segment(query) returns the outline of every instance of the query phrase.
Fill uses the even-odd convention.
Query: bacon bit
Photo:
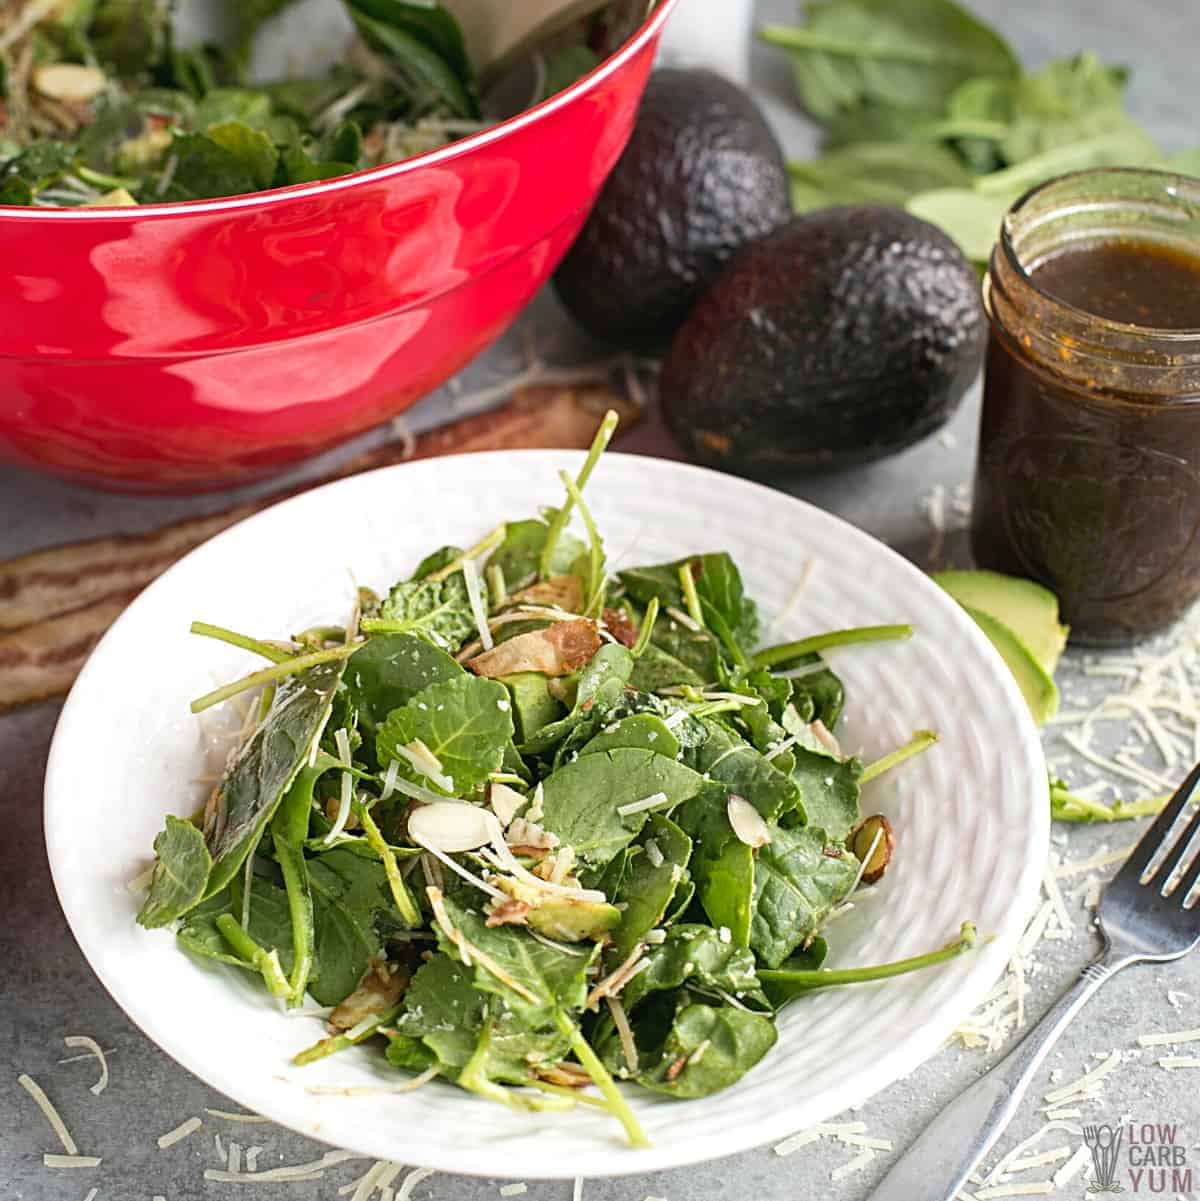
[[[526,925],[526,918],[532,907],[526,902],[511,899],[497,905],[490,912],[485,923],[488,928],[493,928],[508,924],[517,925]]]
[[[514,856],[544,860],[551,848],[539,847],[526,844],[509,845],[510,850]],[[542,866],[540,862],[532,870],[535,874],[539,874],[538,869]]]
[[[822,848],[822,854],[826,857],[833,859],[838,859],[843,857],[843,851],[840,847],[829,845]]]
[[[682,1054],[671,1064],[666,1073],[666,1077],[667,1081],[674,1081],[682,1072],[687,1065],[689,1058],[689,1054]]]
[[[591,1083],[591,1079],[586,1070],[580,1066],[570,1063],[562,1063],[549,1068],[539,1068],[536,1072],[537,1077],[547,1083],[571,1089],[586,1089]]]
[[[636,643],[638,635],[638,630],[626,612],[621,609],[605,608],[603,612],[603,622],[606,629],[619,643],[627,648],[632,648]]]
[[[556,607],[570,613],[579,613],[584,604],[583,585],[579,577],[574,575],[561,575],[539,582],[516,593],[510,600],[521,603]]]
[[[339,798],[331,797],[326,800],[325,807],[325,816],[332,822],[336,821],[339,810]],[[347,816],[343,826],[344,830],[353,830],[359,827],[357,816],[351,811]]]
[[[536,672],[550,676],[564,676],[572,673],[591,660],[602,644],[595,622],[582,618],[554,623],[551,627],[516,636],[468,660],[466,665],[479,676],[496,678],[520,672]]]
[[[329,1018],[329,1027],[334,1030],[349,1030],[366,1018],[382,1013],[391,1008],[398,1002],[409,982],[407,973],[400,966],[387,964],[384,960],[378,958],[373,960],[358,988],[343,1000],[334,1010]]]

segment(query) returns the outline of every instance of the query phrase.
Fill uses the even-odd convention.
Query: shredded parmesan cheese
[[[506,1198],[524,1195],[527,1191],[527,1185],[522,1182],[513,1182],[499,1187],[499,1196]]]
[[[407,1175],[395,1195],[395,1201],[409,1201],[416,1186],[423,1181],[434,1174],[433,1169],[423,1168],[417,1168]]]
[[[672,803],[664,792],[659,791],[642,799],[624,804],[617,807],[616,812],[621,816],[627,816],[661,807]]]
[[[836,1182],[867,1167],[876,1158],[875,1151],[866,1149],[845,1163],[834,1169],[830,1174],[830,1181]]]
[[[619,1000],[611,996],[605,996],[605,1001],[609,1009],[613,1022],[618,1034],[622,1051],[626,1065],[631,1073],[636,1073],[639,1067],[639,1063],[635,1040],[625,1011]]]
[[[202,1126],[202,1120],[198,1117],[192,1116],[170,1131],[158,1137],[156,1141],[159,1149],[166,1149],[188,1137]]]
[[[1193,1069],[1200,1068],[1200,1057],[1190,1056],[1164,1056],[1157,1060],[1158,1065],[1168,1070],[1187,1069]]]
[[[1152,1034],[1139,1036],[1137,1041],[1141,1047],[1146,1047],[1164,1045],[1174,1045],[1187,1042],[1200,1041],[1200,1028],[1182,1031]]]
[[[573,1182],[572,1201],[582,1201],[584,1181],[582,1177],[575,1177]]]
[[[100,1077],[88,1090],[95,1095],[100,1095],[107,1086],[109,1078],[109,1071],[105,1054],[97,1042],[89,1036],[67,1036],[63,1041],[68,1048],[84,1048],[97,1059],[100,1070]]]
[[[1079,1173],[1088,1163],[1091,1157],[1089,1149],[1085,1145],[1081,1145],[1074,1154],[1052,1177],[1052,1182],[1055,1189],[1060,1189],[1076,1177]]]
[[[102,1162],[101,1157],[70,1154],[64,1155],[43,1153],[43,1165],[48,1168],[63,1169],[81,1169],[94,1168],[100,1166]]]
[[[394,1086],[345,1086],[323,1085],[307,1086],[305,1091],[313,1095],[327,1096],[358,1097],[400,1094],[415,1091],[436,1077],[440,1071],[439,1066],[434,1065],[401,1084]]]
[[[227,1121],[247,1123],[268,1123],[271,1119],[255,1114],[235,1113],[211,1108],[207,1108],[203,1111],[210,1116]]]
[[[1114,1049],[1098,1066],[1075,1081],[1044,1095],[1044,1101],[1051,1103],[1055,1103],[1071,1099],[1086,1092],[1090,1087],[1107,1075],[1118,1066],[1121,1060],[1121,1053]]]
[[[58,1112],[45,1093],[33,1079],[25,1074],[20,1074],[17,1081],[31,1097],[46,1118],[62,1145],[67,1155],[72,1157],[77,1155],[78,1147]]]
[[[1021,1196],[1044,1195],[1054,1192],[1054,1185],[1049,1181],[1020,1184],[1007,1184],[979,1189],[975,1194],[977,1201],[991,1201],[991,1199]]]
[[[479,634],[479,641],[485,651],[492,650],[495,644],[487,618],[477,566],[473,559],[464,559],[462,567],[462,572],[470,606]]]
[[[454,789],[454,780],[445,774],[441,762],[425,743],[419,739],[414,739],[410,744],[395,747],[397,753],[417,771],[447,793],[452,793]]]
[[[347,770],[341,773],[339,806],[334,824],[324,840],[326,846],[331,845],[343,832],[350,815],[354,780],[351,772]],[[351,766],[352,758],[348,732],[343,728],[335,731],[334,740],[342,763],[347,769]]]
[[[327,1152],[318,1160],[294,1165],[286,1165],[256,1173],[233,1173],[225,1170],[209,1169],[204,1170],[204,1178],[214,1182],[237,1183],[255,1183],[271,1181],[300,1181],[320,1178],[326,1169],[359,1157],[348,1151],[335,1150]]]

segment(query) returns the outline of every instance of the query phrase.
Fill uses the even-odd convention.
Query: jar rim
[[[1032,187],[1016,200],[1004,216],[997,245],[1010,269],[1043,301],[1071,316],[1118,335],[1150,337],[1166,344],[1194,344],[1200,337],[1200,327],[1164,327],[1124,322],[1097,314],[1068,301],[1042,287],[1036,280],[1036,274],[1027,269],[1014,243],[1014,226],[1023,212],[1045,194],[1068,184],[1109,177],[1127,180],[1137,178],[1161,182],[1165,188],[1182,186],[1200,192],[1200,179],[1175,172],[1152,168],[1124,167],[1098,167],[1061,174]]]

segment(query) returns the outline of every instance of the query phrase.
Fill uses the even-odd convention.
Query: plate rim
[[[915,1070],[938,1051],[965,1015],[973,1011],[998,979],[1036,906],[1049,847],[1050,819],[1045,761],[1040,736],[1017,686],[997,652],[971,619],[926,573],[886,543],[851,522],[808,501],[762,483],[685,462],[611,450],[602,459],[629,461],[648,470],[687,475],[798,507],[797,512],[832,524],[840,533],[882,555],[890,568],[909,575],[989,666],[1021,731],[1019,745],[1011,748],[1033,771],[1035,781],[1046,781],[1030,798],[1031,827],[1013,897],[1000,928],[973,956],[954,1000],[939,1022],[926,1021],[877,1060],[870,1078],[853,1079],[825,1092],[827,1117],[867,1101]],[[43,794],[44,839],[54,888],[71,934],[97,980],[125,1015],[152,1043],[203,1083],[246,1107],[228,1073],[205,1063],[200,1053],[156,1033],[153,1014],[140,1008],[125,986],[100,964],[99,948],[85,944],[77,930],[74,908],[66,899],[59,869],[69,824],[59,820],[58,778],[64,771],[77,710],[102,659],[101,651],[126,627],[132,626],[193,557],[270,520],[288,506],[313,503],[311,497],[372,477],[403,476],[413,468],[433,470],[444,463],[517,458],[569,467],[585,460],[584,450],[526,449],[468,452],[406,462],[359,473],[301,491],[240,520],[192,549],[152,582],[125,609],[93,649],[63,704],[48,751]],[[784,1110],[759,1116],[753,1127],[737,1127],[738,1133],[709,1155],[682,1143],[661,1144],[633,1153],[597,1140],[605,1161],[599,1170],[588,1169],[587,1178],[628,1176],[688,1167],[762,1147],[795,1131],[797,1122]],[[478,1177],[497,1177],[495,1148],[482,1141],[449,1155],[441,1153],[391,1156],[441,1172]],[[307,1138],[340,1147],[293,1115],[283,1116],[256,1102],[254,1111]],[[536,1164],[521,1163],[522,1179],[567,1179],[559,1169],[539,1171]]]

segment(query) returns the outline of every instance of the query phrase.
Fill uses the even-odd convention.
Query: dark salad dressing
[[[1059,594],[1063,614],[1077,641],[1093,645],[1125,645],[1170,625],[1200,594],[1200,393],[1163,368],[1168,387],[1153,394],[1113,385],[1113,375],[1099,376],[1081,345],[1062,338],[1049,355],[1036,335],[1053,319],[1045,307],[1028,309],[1029,326],[1009,328],[993,323],[987,363],[971,549],[980,565],[1043,582]],[[1034,263],[1029,275],[1035,294],[1068,304],[1088,315],[1144,329],[1147,348],[1155,331],[1200,331],[1200,252],[1145,239],[1115,239],[1080,242]],[[1125,340],[1135,347],[1140,343],[1135,328]]]

